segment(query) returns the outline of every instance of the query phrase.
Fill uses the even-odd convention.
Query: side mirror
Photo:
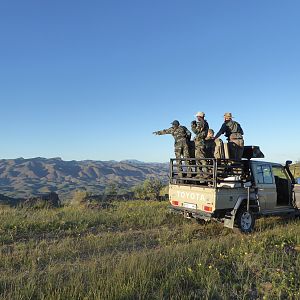
[[[287,160],[286,162],[286,166],[293,164],[292,163],[292,161],[291,160]]]

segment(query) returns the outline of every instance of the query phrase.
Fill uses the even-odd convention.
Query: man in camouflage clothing
[[[217,134],[216,133],[215,139],[219,138],[224,133],[228,140],[229,151],[230,155],[230,159],[235,160],[241,160],[243,155],[244,145],[244,141],[243,137],[244,133],[242,128],[238,122],[232,120],[232,117],[233,118],[231,113],[225,113],[224,116],[224,122],[221,128]]]
[[[182,158],[180,157],[186,158],[190,158],[189,152],[189,148],[188,143],[191,137],[191,133],[185,126],[181,126],[179,122],[180,121],[175,120],[171,123],[172,127],[168,129],[166,129],[159,131],[153,132],[153,134],[158,135],[170,134],[174,137],[175,143],[174,142],[175,152],[175,156],[177,159]],[[177,162],[178,170],[178,174],[181,178],[182,176],[182,162],[183,161],[179,160]],[[187,176],[191,178],[191,169],[189,166],[189,162],[187,159],[185,162],[188,167],[188,171]]]
[[[206,161],[202,159],[206,159],[205,146],[205,139],[207,136],[208,131],[209,127],[208,123],[204,118],[206,113],[202,112],[198,112],[195,116],[197,119],[197,121],[192,121],[191,126],[192,132],[196,135],[194,139],[195,143],[195,153],[196,163],[198,166],[198,170],[200,174],[201,168],[203,172],[206,172],[206,168],[202,168],[199,166],[204,166],[206,165]]]

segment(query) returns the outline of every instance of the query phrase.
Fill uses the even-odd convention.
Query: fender
[[[247,197],[246,199],[244,195],[243,196],[239,196],[239,197],[232,211],[231,210],[231,215],[234,216],[235,216],[238,210],[243,202],[244,201],[248,202],[247,201]],[[250,201],[253,200],[256,202],[257,202],[259,210],[260,212],[260,203],[259,203],[257,195],[255,193],[251,193],[250,196]]]
[[[246,199],[244,194],[243,196],[239,196],[239,197],[232,211],[228,212],[230,213],[226,215],[224,221],[224,227],[231,228],[232,230],[234,226],[235,218],[236,214],[241,205],[244,201],[247,202],[247,197]],[[258,201],[257,195],[255,193],[251,193],[250,196],[250,200],[255,200],[258,205],[259,211],[260,209],[260,205]]]

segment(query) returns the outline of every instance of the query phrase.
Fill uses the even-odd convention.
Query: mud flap
[[[226,227],[232,229],[234,228],[235,217],[237,210],[235,209],[229,213],[225,215],[224,222],[224,227]]]
[[[234,228],[234,221],[235,217],[234,216],[228,217],[230,216],[226,216],[224,220],[224,227],[226,227],[232,229]]]

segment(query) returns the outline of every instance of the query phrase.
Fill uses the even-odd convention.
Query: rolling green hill
[[[299,178],[300,176],[300,163],[295,164],[291,165],[291,171],[295,178]]]

